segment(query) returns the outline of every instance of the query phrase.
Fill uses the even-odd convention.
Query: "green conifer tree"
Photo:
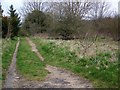
[[[11,35],[11,39],[13,39],[13,37],[18,36],[18,32],[19,32],[21,24],[20,22],[20,18],[16,12],[16,11],[13,7],[13,5],[10,6],[9,15],[10,15],[9,22],[9,28],[11,33],[10,37]]]

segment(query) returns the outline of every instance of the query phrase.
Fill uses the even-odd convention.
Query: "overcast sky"
[[[1,4],[2,4],[2,8],[4,11],[3,15],[7,15],[8,10],[10,5],[12,4],[17,11],[18,13],[20,11],[20,7],[22,7],[24,0],[0,0]],[[119,11],[118,10],[118,3],[120,0],[105,0],[106,2],[110,2],[111,4],[111,10]],[[54,1],[55,1],[56,0],[54,0]],[[99,1],[100,1],[101,0],[99,0]]]

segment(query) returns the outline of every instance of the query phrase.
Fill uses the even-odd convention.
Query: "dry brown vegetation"
[[[110,60],[113,61],[117,61],[117,56],[116,55],[118,48],[118,42],[112,41],[114,40],[107,39],[101,40],[103,39],[95,41],[95,43],[92,43],[94,44],[90,46],[90,49],[89,47],[85,53],[85,56],[88,57],[95,56],[97,54],[105,52],[103,53],[110,53],[108,52],[112,53],[112,56]],[[50,42],[53,42],[59,47],[69,48],[67,49],[69,50],[76,53],[77,56],[81,58],[84,57],[83,51],[84,53],[84,48],[82,46],[80,41],[79,43],[79,40],[67,40],[69,41],[61,40],[50,40]],[[86,40],[84,41],[80,40],[83,42],[85,43],[89,43],[91,42]]]

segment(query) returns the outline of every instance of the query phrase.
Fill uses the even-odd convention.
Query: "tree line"
[[[20,13],[24,19],[22,20],[22,24],[21,26],[20,19],[20,18],[16,12],[17,11],[13,9],[13,6],[10,7],[9,13],[10,17],[2,16],[2,34],[3,38],[7,37],[11,37],[11,38],[15,36],[21,35],[27,36],[32,35],[39,35],[37,36],[43,35],[47,35],[48,37],[66,39],[64,40],[71,39],[80,38],[91,37],[95,37],[97,33],[97,35],[106,35],[111,37],[115,40],[119,40],[120,37],[119,36],[120,31],[118,29],[118,21],[120,20],[117,13],[115,11],[111,11],[110,8],[110,4],[106,2],[99,2],[95,1],[93,2],[89,2],[84,0],[84,2],[81,0],[81,2],[72,2],[68,1],[64,2],[44,2],[35,0],[31,1],[32,0],[28,0],[24,2],[24,3]]]
[[[45,2],[41,2],[33,1],[34,2],[29,1],[27,2],[25,2],[24,5],[21,10],[22,12],[21,14],[24,16],[23,29],[22,33],[26,35],[33,35],[46,33],[46,34],[55,38],[70,39],[75,38],[79,38],[86,37],[84,36],[88,33],[91,33],[91,35],[98,33],[103,35],[103,34],[108,36],[108,35],[115,39],[118,39],[118,35],[117,34],[119,33],[118,28],[118,16],[116,12],[110,10],[110,4],[106,2],[86,2],[88,1],[80,2],[48,2],[50,3]]]

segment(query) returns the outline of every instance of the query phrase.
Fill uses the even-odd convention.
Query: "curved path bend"
[[[60,68],[48,65],[47,64],[45,69],[49,71],[49,73],[46,77],[45,80],[41,81],[35,81],[27,80],[23,77],[21,76],[23,75],[18,75],[16,72],[16,57],[20,40],[18,40],[18,43],[17,43],[15,51],[13,57],[11,64],[9,68],[8,75],[7,73],[7,78],[6,78],[4,87],[7,88],[91,88],[93,87],[91,83],[87,80],[84,78],[77,76],[71,72]],[[36,45],[28,38],[26,38],[26,39],[30,45],[31,46],[31,50],[37,54],[40,59],[40,60],[44,61],[44,59],[41,55],[36,48]]]

